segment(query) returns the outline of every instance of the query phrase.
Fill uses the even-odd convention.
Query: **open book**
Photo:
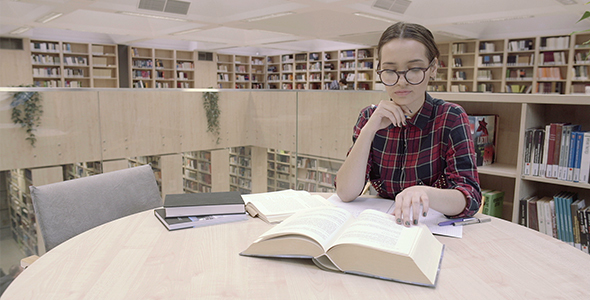
[[[246,211],[253,217],[258,217],[268,223],[277,223],[284,220],[298,211],[316,207],[325,207],[334,206],[330,202],[320,195],[311,195],[309,192],[300,190],[283,190],[281,191],[242,195],[242,197],[246,205]]]
[[[310,209],[298,212],[260,236],[240,255],[249,256],[295,258],[311,258],[316,265],[325,270],[337,271],[427,286],[435,286],[444,247],[424,225],[413,226],[409,228],[396,224],[392,215],[369,209],[362,212],[356,218],[343,208],[332,207]]]

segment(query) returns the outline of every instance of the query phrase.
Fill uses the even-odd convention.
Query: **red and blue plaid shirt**
[[[481,192],[477,170],[474,146],[471,137],[468,116],[461,106],[438,99],[433,98],[426,92],[426,98],[422,108],[410,119],[406,120],[407,126],[397,127],[392,125],[376,132],[367,164],[366,180],[370,180],[381,197],[395,199],[396,194],[408,187],[421,184],[441,188],[452,188],[460,191],[465,195],[466,201],[465,209],[459,214],[453,217],[462,217],[471,216],[477,212],[481,203]],[[362,110],[354,128],[353,142],[355,142],[361,130],[377,107],[373,105]]]

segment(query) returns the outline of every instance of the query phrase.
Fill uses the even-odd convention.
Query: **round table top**
[[[85,232],[63,243],[42,256],[15,279],[2,296],[2,300],[27,299],[298,299],[330,298],[335,299],[473,299],[473,297],[495,299],[524,299],[545,298],[586,299],[590,293],[590,255],[556,239],[514,223],[495,218],[491,222],[466,226],[462,238],[435,236],[446,246],[436,288],[430,288],[353,275],[320,270],[310,260],[257,258],[238,255],[260,235],[273,226],[257,218],[250,218],[246,221],[173,231],[168,231],[149,210],[113,221]]]

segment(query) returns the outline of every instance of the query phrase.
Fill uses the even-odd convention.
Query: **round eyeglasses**
[[[428,67],[424,68],[411,68],[405,71],[397,71],[390,69],[386,69],[378,70],[377,73],[383,84],[387,86],[393,86],[398,83],[400,77],[402,74],[407,82],[412,85],[417,85],[423,82],[425,78],[425,74],[428,69],[432,66],[433,60]]]

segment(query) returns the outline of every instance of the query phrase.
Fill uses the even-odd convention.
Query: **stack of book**
[[[168,230],[173,230],[185,228],[198,227],[206,226],[237,221],[246,220],[247,216],[245,209],[245,204],[239,192],[235,191],[231,192],[221,192],[205,193],[183,194],[170,194],[166,195],[163,208],[154,209],[154,214]]]

